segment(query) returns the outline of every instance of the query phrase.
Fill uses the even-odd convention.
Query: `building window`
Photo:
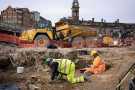
[[[22,24],[22,21],[20,20],[18,20],[18,24]]]

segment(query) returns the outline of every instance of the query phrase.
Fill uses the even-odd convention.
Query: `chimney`
[[[101,22],[104,22],[104,19],[102,17]]]
[[[83,17],[82,19],[82,23],[84,21]]]
[[[92,18],[92,22],[94,23],[95,18]]]
[[[117,23],[119,23],[119,19],[117,19]]]

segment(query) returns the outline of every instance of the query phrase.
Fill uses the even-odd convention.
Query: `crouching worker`
[[[70,83],[76,83],[83,82],[89,78],[84,74],[83,75],[79,77],[75,77],[75,63],[70,60],[66,59],[55,59],[49,58],[45,60],[45,63],[50,67],[51,71],[51,79],[52,81],[56,79],[59,80],[57,79],[62,79],[62,76],[65,75],[66,75],[67,79]]]
[[[97,74],[104,72],[106,70],[105,66],[106,67],[105,63],[101,58],[97,52],[98,51],[93,50],[92,52],[91,50],[91,54],[90,52],[91,56],[95,59],[93,59],[93,64],[88,67],[89,68],[84,68],[80,70],[81,72],[84,71],[84,73],[88,73]]]

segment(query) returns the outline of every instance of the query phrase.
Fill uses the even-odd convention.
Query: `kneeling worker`
[[[68,59],[55,59],[49,58],[45,60],[45,63],[50,67],[51,71],[51,80],[58,79],[62,78],[62,75],[66,75],[67,79],[70,83],[74,83],[85,82],[83,81],[88,80],[88,78],[84,73],[83,75],[79,77],[75,77],[75,63]]]
[[[94,57],[93,62],[92,66],[91,64],[90,67],[81,69],[80,71],[84,71],[84,73],[88,73],[97,74],[104,72],[106,68],[105,69],[106,65],[104,61],[103,61],[97,52],[98,51],[93,50],[92,52],[91,50],[91,56]]]

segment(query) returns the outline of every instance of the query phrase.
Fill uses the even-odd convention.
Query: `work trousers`
[[[75,64],[73,62],[71,65],[69,74],[67,74],[67,80],[71,83],[75,83],[84,82],[84,77],[83,76],[75,77]]]

